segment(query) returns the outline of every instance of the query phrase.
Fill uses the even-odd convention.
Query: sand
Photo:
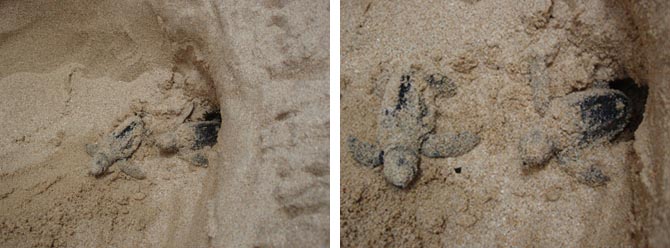
[[[328,246],[328,127],[328,2],[246,1],[110,1],[95,2],[74,0],[70,1],[2,1],[0,5],[0,186],[0,247],[265,247]],[[127,118],[134,115],[141,116],[146,130],[141,144],[127,162],[147,175],[141,181],[121,172],[122,165],[112,165],[100,178],[89,175],[92,158],[86,153],[86,144],[99,143]],[[163,154],[156,141],[160,134],[175,132],[180,124],[201,121],[214,110],[222,116],[216,145],[198,150],[208,161],[207,167],[198,166],[176,154]]]
[[[667,103],[663,95],[667,88],[668,62],[667,49],[667,4],[656,1],[485,1],[431,1],[384,2],[380,1],[342,1],[341,130],[341,244],[345,247],[494,247],[663,247],[668,245],[667,147]],[[406,190],[391,186],[382,175],[382,166],[372,169],[357,163],[348,148],[347,137],[375,142],[385,87],[400,74],[416,69],[445,75],[456,82],[457,94],[428,106],[438,110],[436,132],[469,131],[481,136],[481,143],[463,156],[442,159],[420,158],[419,175]],[[644,118],[639,126],[629,128],[616,138],[581,148],[576,167],[562,163],[554,156],[542,167],[524,170],[518,143],[537,127],[552,101],[570,93],[603,86],[623,87],[633,81],[640,87],[649,86],[649,98],[634,98],[637,116]],[[550,128],[562,129],[564,124],[550,121]],[[586,174],[580,174],[576,169],[586,169]]]

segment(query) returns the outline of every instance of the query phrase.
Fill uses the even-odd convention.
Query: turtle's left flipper
[[[428,134],[425,141],[422,144],[421,151],[423,155],[432,158],[457,157],[463,155],[476,147],[480,142],[480,137],[476,134],[467,131],[458,133],[452,132],[441,134]]]
[[[383,160],[383,154],[381,149],[376,145],[361,141],[353,137],[349,137],[347,140],[347,144],[349,149],[353,156],[353,159],[367,167],[375,167],[381,165]]]

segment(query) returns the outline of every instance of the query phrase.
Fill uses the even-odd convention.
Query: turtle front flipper
[[[367,167],[371,167],[373,168],[382,164],[383,160],[383,153],[381,149],[376,145],[361,141],[353,137],[349,137],[347,140],[347,144],[350,151],[354,159],[355,160],[360,163]]]
[[[428,134],[425,141],[422,144],[421,151],[423,155],[432,158],[458,157],[474,149],[480,142],[480,137],[476,134],[466,131],[464,132],[450,132],[442,134]]]
[[[116,165],[120,168],[121,172],[122,172],[131,177],[136,179],[141,180],[146,178],[146,174],[142,169],[141,171],[140,167],[135,164],[131,164],[130,162],[125,159],[122,159],[118,161],[117,160]]]
[[[558,164],[561,169],[570,176],[576,178],[578,182],[591,187],[596,187],[606,185],[610,179],[605,172],[606,167],[602,165],[602,163],[597,160],[590,159],[587,154],[593,154],[603,150],[603,146],[596,146],[594,147],[589,147],[584,149],[572,148],[564,150],[558,153]]]
[[[434,73],[427,76],[423,79],[428,83],[430,89],[435,90],[434,94],[437,96],[443,96],[447,98],[454,97],[457,93],[457,87],[453,79],[438,73]]]

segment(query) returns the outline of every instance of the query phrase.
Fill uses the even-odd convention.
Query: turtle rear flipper
[[[383,162],[383,154],[382,150],[375,145],[365,142],[359,140],[353,137],[349,137],[347,140],[347,144],[349,149],[353,156],[353,159],[367,167],[375,167],[381,165]]]
[[[427,135],[427,139],[422,143],[421,151],[424,156],[434,158],[457,157],[465,154],[475,148],[480,142],[480,137],[473,133],[467,131],[459,133],[451,132],[441,134],[431,134]]]

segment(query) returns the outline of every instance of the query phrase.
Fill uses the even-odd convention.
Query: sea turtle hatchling
[[[120,169],[125,173],[135,178],[144,179],[144,173],[133,165],[126,161],[137,149],[140,145],[144,137],[144,123],[139,116],[133,115],[125,120],[108,135],[104,137],[101,141],[96,144],[90,144],[86,145],[86,151],[93,158],[91,163],[90,174],[94,176],[100,176],[113,164],[118,161]]]
[[[147,137],[145,133],[145,124],[139,116],[134,115],[125,120],[108,135],[103,137],[101,141],[95,144],[86,144],[86,152],[93,158],[91,164],[90,174],[96,176],[102,175],[112,164],[116,164],[122,172],[136,179],[142,179],[147,178],[145,174],[139,167],[128,160],[139,147]],[[205,121],[194,121],[182,123],[174,130],[158,135],[155,140],[155,144],[161,152],[170,154],[177,153],[178,157],[194,165],[206,167],[209,162],[202,149],[209,146],[213,146],[217,141],[217,136],[221,123],[219,115],[216,115],[211,118],[207,117]]]
[[[433,158],[455,157],[465,154],[479,144],[480,140],[479,136],[468,131],[434,134],[435,120],[435,115],[426,104],[426,99],[434,99],[441,96],[450,97],[455,95],[455,84],[448,77],[438,74],[434,74],[423,77],[418,76],[418,72],[414,71],[401,76],[399,81],[391,80],[386,87],[382,105],[377,133],[377,140],[374,144],[362,141],[354,137],[349,137],[347,141],[349,150],[356,161],[368,167],[375,167],[384,163],[383,173],[387,181],[393,185],[402,188],[407,187],[414,179],[418,172],[419,154]]]
[[[194,165],[207,167],[209,162],[207,157],[201,149],[210,146],[210,147],[217,143],[217,138],[221,123],[219,118],[214,120],[188,122],[180,124],[175,130],[161,134],[156,139],[156,145],[162,153],[171,154],[177,153],[178,157]]]
[[[593,88],[583,91],[575,92],[551,101],[545,117],[537,123],[533,129],[521,138],[519,145],[519,151],[524,169],[539,167],[545,164],[557,154],[559,164],[566,172],[575,176],[587,185],[600,185],[609,179],[597,167],[580,160],[580,154],[586,150],[594,150],[593,145],[608,142],[624,130],[631,117],[631,106],[629,98],[622,92],[614,89],[602,88]]]

